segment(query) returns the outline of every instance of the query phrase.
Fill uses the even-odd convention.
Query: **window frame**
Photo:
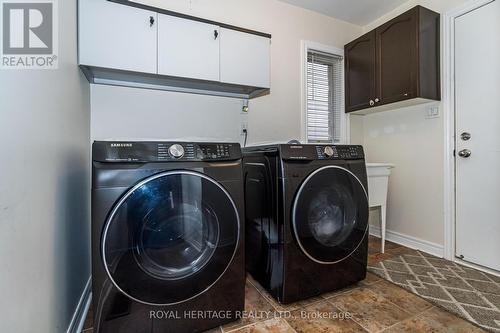
[[[344,64],[345,60],[343,49],[338,48],[311,41],[302,40],[301,43],[301,142],[308,143],[307,122],[308,99],[307,96],[307,75],[308,55],[309,51],[317,51],[342,57],[341,90],[341,105],[340,116],[341,122],[340,127],[341,131],[340,136],[340,144],[350,144],[350,122],[349,115],[345,113],[345,68]]]

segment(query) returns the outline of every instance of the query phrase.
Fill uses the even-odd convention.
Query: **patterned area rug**
[[[415,254],[405,254],[370,265],[368,269],[375,274],[402,287],[447,310],[465,319],[478,325],[489,332],[500,332],[500,278],[477,270],[461,266],[450,261],[432,256],[415,250]]]

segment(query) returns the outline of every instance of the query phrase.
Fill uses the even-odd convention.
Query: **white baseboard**
[[[71,321],[67,329],[67,333],[81,333],[86,319],[86,317],[90,307],[92,294],[91,293],[91,279],[90,277],[86,285],[78,303],[76,307]]]
[[[444,246],[442,245],[431,242],[389,230],[386,230],[386,240],[414,249],[442,258],[444,254]],[[370,225],[370,235],[378,237],[381,235],[380,228],[376,226]]]
[[[455,257],[453,261],[458,264],[471,268],[500,277],[500,271],[497,271],[480,265],[465,261]]]

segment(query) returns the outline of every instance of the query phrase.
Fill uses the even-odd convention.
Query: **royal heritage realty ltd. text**
[[[348,312],[313,311],[302,310],[292,311],[200,311],[196,310],[176,311],[167,311],[160,310],[156,311],[150,311],[149,314],[150,319],[168,320],[185,319],[201,320],[212,319],[235,319],[233,320],[247,319],[262,320],[274,318],[293,319],[314,319],[312,320],[329,319],[346,320],[352,318],[352,314]]]

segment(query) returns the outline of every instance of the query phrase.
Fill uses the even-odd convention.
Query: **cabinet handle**
[[[219,35],[219,32],[216,30],[214,30],[214,40],[218,40],[217,39]]]
[[[376,103],[372,100],[370,100],[369,103],[370,106],[374,106],[375,104]]]
[[[150,25],[150,27],[154,27],[153,26],[155,22],[155,18],[152,16],[150,16],[150,21],[149,19]]]

